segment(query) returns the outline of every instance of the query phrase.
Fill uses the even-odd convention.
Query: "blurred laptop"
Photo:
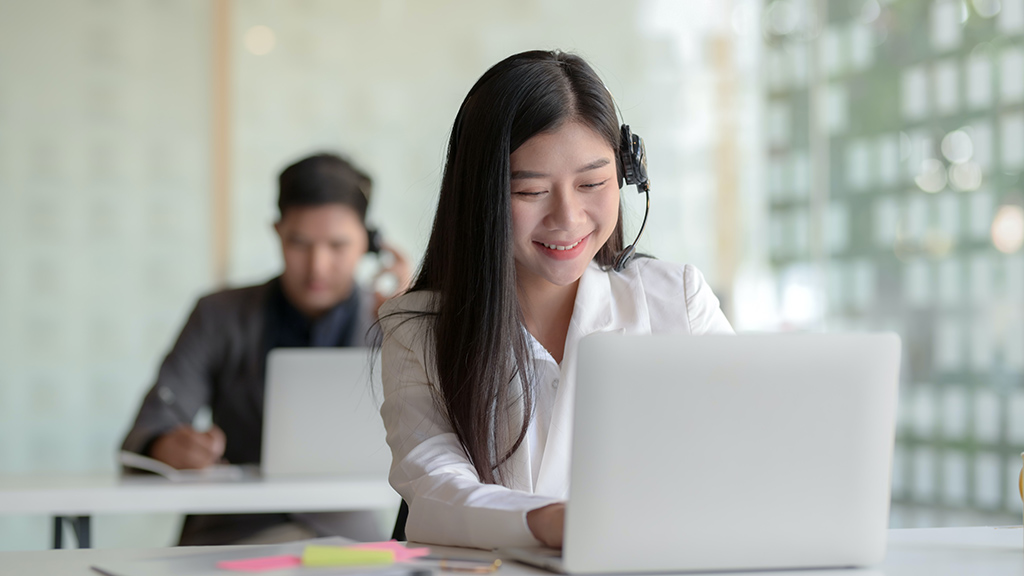
[[[270,351],[267,360],[262,449],[262,474],[268,477],[295,476],[361,476],[387,478],[391,457],[378,407],[381,394],[379,357],[366,348],[280,348]]]
[[[882,561],[885,553],[901,342],[895,334],[696,336],[595,334],[580,341],[571,476],[571,500],[567,503],[563,550],[517,549],[502,551],[516,559],[562,573],[590,573],[819,568],[868,566]]]

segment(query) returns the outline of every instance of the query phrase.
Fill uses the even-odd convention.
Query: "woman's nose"
[[[573,230],[583,218],[584,213],[582,200],[574,189],[570,187],[557,189],[552,196],[553,203],[548,216],[549,222],[554,228],[568,230]]]

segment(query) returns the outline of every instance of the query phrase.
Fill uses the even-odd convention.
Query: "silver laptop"
[[[366,348],[283,348],[270,351],[267,361],[261,465],[264,476],[360,476],[386,478],[392,456],[385,440],[385,432],[378,409],[381,394],[379,357]]]
[[[505,550],[512,558],[565,573],[650,572],[868,566],[882,561],[885,553],[901,342],[895,334],[687,336],[595,334],[582,339],[579,349],[570,499],[567,505],[563,551]]]

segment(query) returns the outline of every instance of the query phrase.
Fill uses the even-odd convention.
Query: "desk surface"
[[[68,516],[113,513],[172,512],[183,513],[221,513],[337,511],[375,509],[397,506],[400,499],[385,479],[356,477],[346,478],[267,478],[253,477],[237,480],[191,482],[173,482],[157,476],[120,476],[116,474],[78,476],[0,477],[0,514],[32,514]]]
[[[1019,576],[1024,573],[1024,531],[1017,526],[1004,528],[953,528],[890,530],[889,535],[889,548],[885,562],[881,566],[868,570],[770,572],[771,576],[861,576],[963,576]],[[0,574],[46,574],[50,576],[97,576],[89,569],[90,565],[183,554],[193,554],[202,549],[191,548],[119,550],[61,550],[41,552],[0,552]],[[533,576],[549,573],[508,561],[495,576]],[[450,551],[460,556],[487,557],[489,552],[444,548],[435,548],[433,552]]]

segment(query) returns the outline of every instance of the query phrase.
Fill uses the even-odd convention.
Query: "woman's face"
[[[511,200],[515,258],[519,283],[524,287],[567,286],[576,282],[615,228],[618,216],[619,193],[614,152],[610,144],[592,129],[578,122],[568,122],[553,131],[535,135],[511,154]]]

